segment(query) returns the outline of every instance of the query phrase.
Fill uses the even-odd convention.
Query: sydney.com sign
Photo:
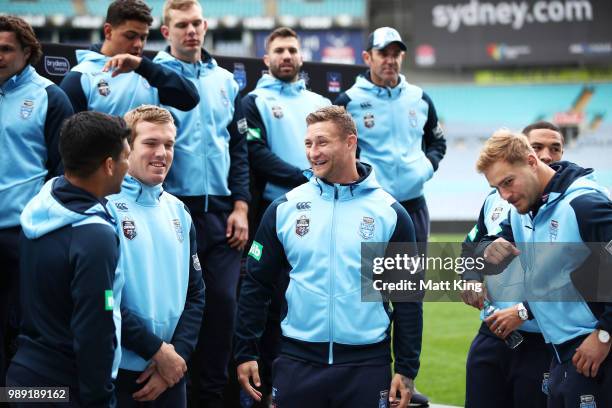
[[[420,66],[453,67],[550,65],[560,63],[612,63],[612,38],[608,24],[612,18],[612,0],[497,1],[459,0],[417,0],[414,4],[415,22],[413,35],[415,63]]]

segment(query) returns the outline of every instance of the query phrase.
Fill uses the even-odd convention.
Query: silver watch
[[[527,321],[529,316],[528,317],[528,312],[523,303],[520,303],[516,305],[516,307],[518,314],[519,318],[523,321]]]
[[[599,329],[598,334],[598,340],[602,343],[606,344],[610,342],[610,333],[605,330],[601,329]]]

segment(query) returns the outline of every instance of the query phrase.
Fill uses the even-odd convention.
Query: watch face
[[[521,320],[526,320],[528,319],[527,310],[525,309],[519,309],[518,313]]]
[[[600,342],[604,343],[608,343],[610,340],[610,335],[607,331],[603,330],[599,330],[598,334],[598,338]]]

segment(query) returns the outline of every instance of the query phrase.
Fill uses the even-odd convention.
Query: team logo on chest
[[[297,236],[301,237],[305,236],[309,231],[310,224],[310,220],[307,215],[302,215],[296,220],[296,224],[295,231]]]
[[[129,210],[127,204],[123,202],[115,202],[114,204],[118,211],[120,211],[125,212]]]
[[[493,212],[491,216],[491,220],[494,221],[496,221],[499,217],[503,211],[503,207],[496,207]]]
[[[367,128],[371,128],[375,125],[374,116],[372,113],[369,112],[365,114],[363,118],[364,120],[364,126]]]
[[[276,105],[271,107],[274,118],[281,119],[283,116],[283,111],[281,107],[282,106]]]
[[[369,240],[370,239],[374,236],[375,226],[375,222],[374,218],[370,217],[364,216],[360,224],[359,231],[360,236],[365,240]]]
[[[31,115],[33,111],[34,105],[34,101],[29,99],[24,99],[20,109],[20,116],[24,119],[28,119]]]
[[[176,233],[177,239],[181,244],[184,240],[184,238],[183,229],[181,223],[179,219],[173,219],[172,222],[175,231]]]
[[[122,221],[122,228],[123,234],[127,239],[132,240],[137,236],[137,233],[135,224],[134,220],[129,217],[130,216],[125,216]]]
[[[109,85],[107,81],[101,78],[97,85],[98,91],[100,95],[105,97],[109,95],[111,91]]]
[[[416,113],[413,109],[409,110],[409,122],[411,126],[411,127],[416,128],[417,126],[417,118]]]
[[[558,221],[557,221],[553,219],[550,223],[549,233],[550,239],[551,242],[556,241],[558,235],[558,231],[559,225]]]

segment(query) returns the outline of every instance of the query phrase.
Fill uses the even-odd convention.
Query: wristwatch
[[[606,344],[610,342],[610,334],[608,331],[601,329],[599,329],[598,334],[598,340],[602,343]]]
[[[516,305],[516,307],[518,314],[519,318],[523,321],[527,321],[529,317],[528,314],[528,312],[523,303],[520,303]]]

